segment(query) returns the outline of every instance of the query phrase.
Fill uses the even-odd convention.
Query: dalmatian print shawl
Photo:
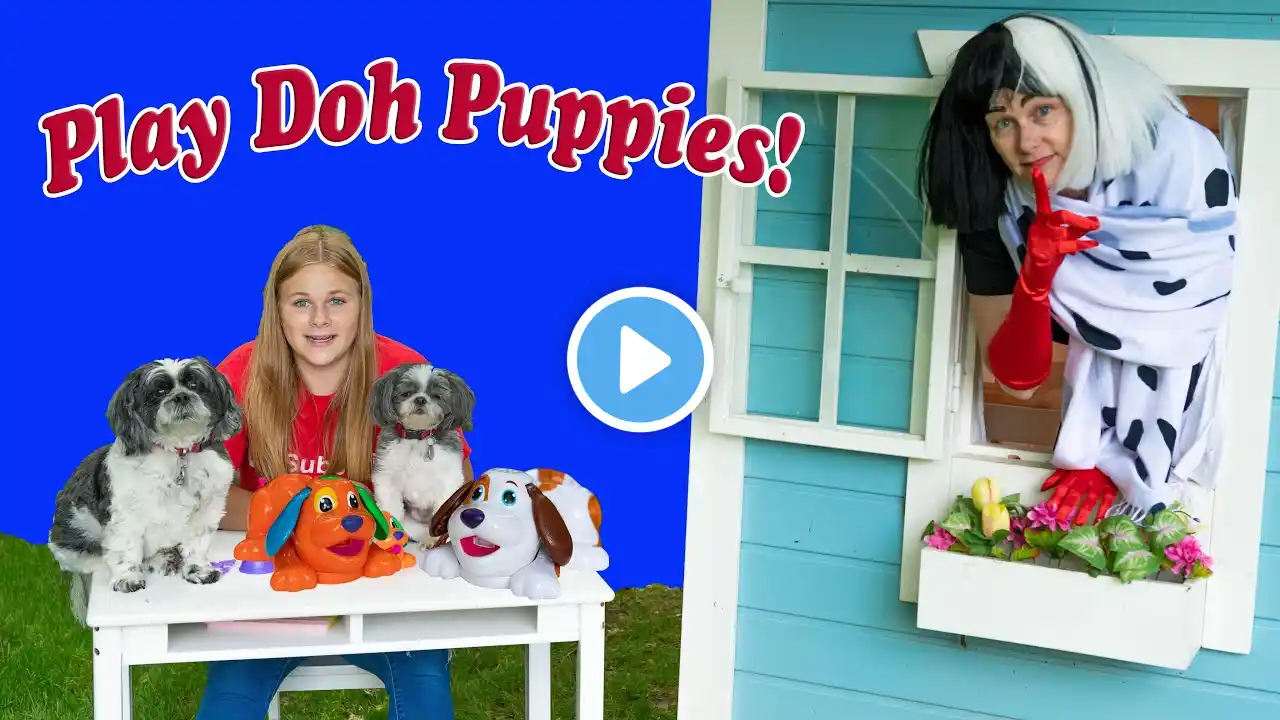
[[[1156,149],[1135,172],[1091,189],[1087,202],[1055,196],[1053,208],[1099,217],[1100,229],[1088,236],[1100,245],[1065,258],[1050,292],[1051,313],[1069,336],[1064,382],[1062,422],[1054,450],[1054,465],[1066,469],[1100,468],[1120,490],[1111,514],[1124,513],[1138,519],[1183,497],[1178,486],[1189,479],[1206,488],[1214,479],[1218,426],[1215,416],[1236,238],[1236,192],[1225,153],[1214,134],[1188,117],[1172,113],[1156,127]],[[1034,192],[1011,182],[1007,197],[1010,210],[1001,223],[1001,236],[1020,266],[1026,233],[1034,214]]]

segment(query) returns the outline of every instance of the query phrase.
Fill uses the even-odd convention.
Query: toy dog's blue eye
[[[502,493],[502,503],[507,506],[513,506],[516,502],[516,494],[514,490],[508,489]]]

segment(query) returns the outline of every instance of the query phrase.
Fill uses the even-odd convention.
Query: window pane
[[[851,182],[850,223],[847,250],[851,253],[918,259],[934,259],[931,253],[922,254],[923,206],[916,193],[918,150],[930,109],[930,100],[922,98],[859,96],[855,105],[854,152]]]
[[[807,93],[763,93],[761,124],[772,129],[784,112],[796,113],[805,120],[805,136],[798,152],[788,167],[792,176],[791,190],[781,198],[773,198],[761,185],[757,190],[756,244],[764,246],[824,251],[830,248],[830,216],[834,153],[834,127],[836,119],[836,96]]]
[[[747,409],[749,413],[808,420],[818,420],[821,375],[821,355],[825,317],[826,271],[822,270],[757,266],[754,270],[751,322]]]

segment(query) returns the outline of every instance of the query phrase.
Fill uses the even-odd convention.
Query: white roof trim
[[[1182,91],[1196,91],[1213,95],[1215,90],[1252,89],[1280,89],[1280,43],[1272,41],[1182,37],[1102,36],[1121,45],[1125,51],[1145,62],[1170,84]],[[974,31],[920,30],[916,33],[930,73],[935,77],[947,74],[952,57],[966,41],[978,33]],[[1230,85],[1223,85],[1223,78],[1232,78]]]

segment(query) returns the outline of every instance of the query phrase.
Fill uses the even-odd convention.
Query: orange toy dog
[[[379,509],[371,495],[363,486],[338,476],[313,477],[301,474],[288,474],[276,478],[255,492],[250,505],[246,538],[237,545],[233,557],[242,561],[274,560],[275,567],[270,583],[273,590],[290,592],[311,589],[320,584],[346,583],[364,577],[384,577],[416,564],[415,558],[402,550],[407,539],[390,516]]]

